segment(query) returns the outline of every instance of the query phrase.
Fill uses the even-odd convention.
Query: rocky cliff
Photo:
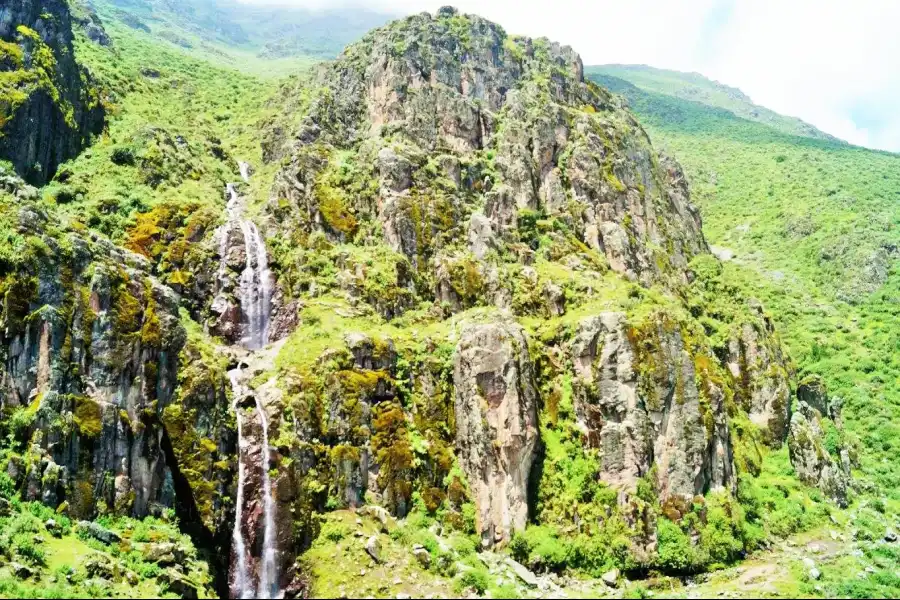
[[[35,185],[50,181],[61,163],[73,157],[90,142],[91,136],[99,134],[103,127],[105,115],[100,93],[93,83],[87,71],[76,62],[73,43],[72,20],[68,3],[64,0],[39,1],[33,0],[10,0],[0,11],[0,159],[10,161],[24,178]]]
[[[434,15],[420,14],[376,30],[298,85],[281,91],[290,116],[270,121],[263,147],[265,158],[280,165],[263,217],[281,294],[300,308],[298,329],[290,336],[277,362],[284,414],[279,430],[297,482],[309,492],[296,494],[295,514],[376,501],[401,517],[417,502],[461,527],[467,503],[475,506],[475,529],[485,544],[503,543],[544,514],[570,528],[591,527],[577,516],[596,510],[588,494],[567,507],[542,510],[534,499],[557,495],[544,435],[574,440],[572,460],[597,461],[592,477],[617,497],[617,509],[637,528],[645,485],[677,518],[698,494],[735,492],[739,473],[759,466],[744,459],[749,438],[780,447],[788,430],[791,369],[763,307],[710,280],[718,262],[708,252],[690,190],[676,161],[659,155],[638,123],[608,91],[584,81],[580,57],[571,49],[545,40],[510,36],[494,23],[447,8]],[[654,552],[652,528],[641,552]]]

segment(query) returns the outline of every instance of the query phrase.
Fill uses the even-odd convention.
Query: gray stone
[[[415,547],[412,552],[414,556],[424,569],[428,569],[431,564],[431,555],[428,550],[422,547]]]
[[[608,571],[601,576],[602,581],[608,586],[613,588],[618,587],[618,580],[619,582],[620,573],[618,569],[613,569]]]
[[[529,587],[534,588],[538,586],[538,577],[523,565],[511,558],[507,558],[505,562],[508,567],[512,570],[516,577]]]
[[[18,563],[13,562],[9,564],[11,569],[17,578],[22,579],[27,579],[31,578],[34,574],[34,570],[28,566]]]
[[[105,544],[111,544],[121,542],[121,535],[103,527],[97,523],[84,521],[80,521],[78,524],[79,529],[83,530],[92,537]]]
[[[377,563],[381,563],[381,554],[382,548],[381,543],[377,535],[373,535],[366,540],[365,549],[366,551],[373,560]]]

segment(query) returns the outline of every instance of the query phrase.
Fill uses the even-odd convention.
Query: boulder
[[[109,556],[97,554],[91,554],[84,562],[84,568],[89,578],[95,578],[107,580],[111,580],[115,579],[118,572],[118,566]]]
[[[412,551],[413,555],[423,568],[427,569],[430,568],[431,562],[431,555],[429,551],[422,546],[416,545]]]
[[[620,575],[619,569],[613,569],[606,572],[601,576],[602,581],[608,586],[612,588],[618,587],[618,583]]]
[[[49,533],[53,536],[58,538],[62,536],[62,528],[59,524],[55,519],[49,519],[44,523],[45,527]]]
[[[115,532],[105,528],[97,523],[85,521],[80,521],[78,524],[78,528],[86,532],[91,537],[105,544],[113,544],[121,541],[121,536]]]
[[[148,562],[154,562],[162,566],[168,566],[180,563],[184,560],[185,556],[183,549],[176,544],[169,542],[163,543],[152,543],[145,546],[143,553],[144,559]]]
[[[18,579],[30,579],[34,574],[34,570],[26,565],[19,563],[14,562],[9,564],[10,568]]]
[[[523,565],[511,558],[507,558],[505,562],[506,564],[519,580],[527,586],[531,588],[536,588],[539,582],[538,577]]]
[[[373,535],[368,538],[365,545],[365,550],[376,563],[381,563],[381,557],[382,545],[377,535]]]

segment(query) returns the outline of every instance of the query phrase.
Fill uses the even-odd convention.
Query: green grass
[[[169,597],[166,587],[160,584],[156,578],[166,569],[144,560],[142,550],[145,542],[178,543],[188,555],[183,565],[185,576],[197,586],[202,597],[209,597],[211,580],[206,565],[199,561],[190,538],[179,532],[177,522],[152,518],[144,520],[101,517],[98,523],[120,534],[122,541],[116,544],[106,545],[75,529],[73,523],[66,517],[38,503],[22,503],[12,500],[12,515],[0,518],[0,595],[4,598],[64,598],[83,597],[146,598]],[[90,577],[86,565],[92,561],[109,565],[114,575],[109,579]],[[27,564],[35,574],[23,580],[13,572],[12,563]],[[49,518],[55,520],[61,528],[61,536],[55,537],[44,525]],[[137,583],[128,582],[132,576]]]

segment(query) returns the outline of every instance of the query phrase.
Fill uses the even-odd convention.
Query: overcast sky
[[[455,0],[365,0],[240,0],[256,4],[285,4],[309,8],[366,6],[371,9],[401,14],[435,10],[446,3],[498,22],[510,33],[547,37],[574,46],[587,64],[636,63],[697,73],[742,89],[753,101],[781,113],[802,118],[829,133],[856,144],[900,152],[900,0]]]

